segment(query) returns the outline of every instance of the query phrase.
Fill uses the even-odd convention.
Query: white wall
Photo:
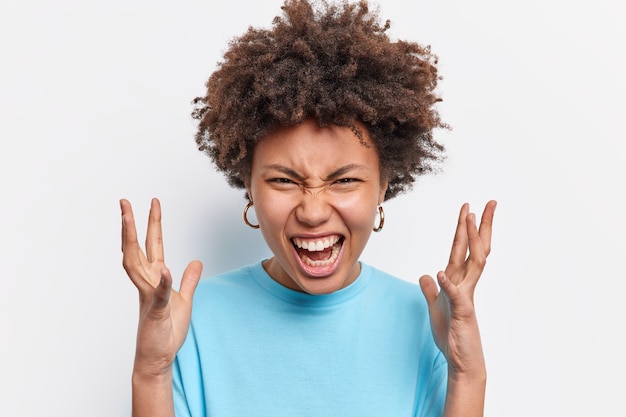
[[[162,198],[167,260],[177,275],[191,258],[203,259],[208,274],[267,256],[260,235],[241,223],[242,193],[229,189],[194,145],[190,100],[199,93],[230,37],[243,32],[249,24],[266,26],[279,11],[281,0],[181,1],[42,1],[1,3],[0,8],[0,163],[1,199],[0,232],[0,375],[0,416],[129,416],[130,381],[137,311],[136,291],[121,268],[118,198],[127,197],[134,203],[142,231],[151,196]],[[619,375],[626,374],[623,311],[625,236],[624,204],[625,152],[623,126],[626,61],[623,44],[626,35],[617,1],[572,2],[557,0],[515,2],[446,0],[414,2],[382,0],[381,17],[392,19],[392,35],[429,43],[440,57],[442,114],[455,130],[438,135],[450,150],[443,174],[422,179],[411,193],[386,204],[386,229],[373,237],[363,259],[411,281],[444,267],[459,205],[468,200],[477,211],[490,197],[499,200],[493,252],[476,297],[490,373],[486,416],[626,416]]]

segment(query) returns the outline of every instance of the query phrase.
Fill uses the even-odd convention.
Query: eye
[[[299,184],[293,180],[289,178],[285,177],[277,177],[273,178],[269,178],[267,181],[271,186],[277,189],[286,190],[294,189],[299,188]]]
[[[287,178],[281,177],[277,177],[279,178],[272,178],[268,181],[271,182],[279,184],[292,184],[293,182],[293,181]]]
[[[342,178],[335,181],[336,184],[351,184],[359,182],[361,182],[361,180],[356,178]]]
[[[350,177],[345,177],[334,180],[331,185],[331,189],[337,192],[347,192],[356,190],[359,188],[359,184],[363,182],[363,180],[358,178]]]

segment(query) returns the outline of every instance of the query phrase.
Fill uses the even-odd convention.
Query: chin
[[[297,282],[296,285],[304,292],[313,295],[321,295],[330,294],[341,289],[345,287],[344,282],[337,282],[331,279],[317,278],[310,278],[303,282]]]

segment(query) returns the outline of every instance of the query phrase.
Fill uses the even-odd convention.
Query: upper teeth
[[[310,251],[322,251],[336,244],[340,237],[336,235],[318,239],[308,239],[294,238],[293,241],[295,245],[299,248],[304,249]]]

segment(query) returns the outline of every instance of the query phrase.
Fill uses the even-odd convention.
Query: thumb
[[[201,276],[203,266],[200,261],[192,261],[186,268],[183,274],[181,281],[180,289],[179,293],[183,299],[187,300],[191,300]]]
[[[419,280],[420,287],[424,295],[429,306],[430,306],[436,301],[438,294],[438,288],[434,281],[432,277],[428,275],[423,275]]]

